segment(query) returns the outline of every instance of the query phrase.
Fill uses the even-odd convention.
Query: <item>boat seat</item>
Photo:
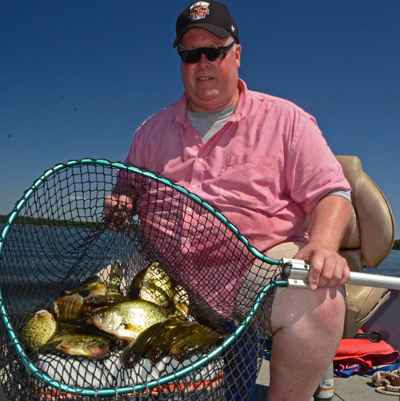
[[[359,158],[355,156],[336,156],[341,165],[344,173],[352,188],[353,218],[348,226],[340,247],[342,253],[346,258],[352,271],[361,271],[365,268],[374,268],[380,265],[387,257],[391,251],[394,243],[395,232],[393,216],[389,205],[385,197],[379,188],[363,170],[361,162]],[[350,256],[353,251],[358,255]]]
[[[346,259],[351,270],[362,272],[364,268],[368,269],[377,267],[385,260],[392,250],[395,238],[395,232],[394,219],[388,202],[380,189],[363,170],[360,159],[355,156],[336,156],[352,189],[353,217],[350,222],[340,246],[340,254]],[[350,285],[346,285],[346,325],[344,338],[352,338],[364,324],[390,296],[390,292],[386,289]]]

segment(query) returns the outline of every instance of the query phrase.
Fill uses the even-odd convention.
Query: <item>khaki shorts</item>
[[[236,304],[234,313],[235,317],[241,320],[245,317],[253,306],[255,301],[263,288],[270,283],[272,279],[281,273],[280,267],[276,265],[271,265],[260,260],[256,260],[244,279],[238,294],[236,297]],[[268,250],[265,254],[269,258],[279,260],[283,258],[292,258],[307,244],[298,242],[285,242],[287,243],[282,243]],[[278,287],[275,296],[283,292],[287,287]]]

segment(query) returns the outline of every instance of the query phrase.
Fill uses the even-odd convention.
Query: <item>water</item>
[[[364,273],[368,273],[386,275],[391,276],[400,277],[400,250],[392,250],[388,257],[378,268],[372,269],[364,269]],[[0,224],[0,234],[4,226],[4,224]]]
[[[32,311],[43,309],[52,309],[54,300],[63,296],[65,290],[72,290],[91,275],[99,271],[118,258],[126,256],[132,248],[132,243],[125,237],[109,230],[90,230],[59,227],[12,225],[10,230],[6,236],[6,241],[2,249],[0,264],[0,286],[3,303],[10,316],[15,318],[16,329]]]
[[[392,250],[387,259],[378,267],[374,269],[364,269],[364,273],[369,273],[385,275],[389,276],[400,277],[400,250]]]

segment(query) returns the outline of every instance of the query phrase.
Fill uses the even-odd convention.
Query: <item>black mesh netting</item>
[[[54,315],[54,302],[92,275],[107,270],[107,266],[117,261],[126,269],[123,283],[125,294],[136,275],[156,260],[169,275],[174,285],[182,285],[186,291],[192,316],[202,316],[228,338],[250,311],[262,289],[278,276],[277,268],[255,258],[234,230],[212,209],[196,198],[163,180],[139,170],[128,169],[122,164],[86,160],[58,166],[39,179],[17,205],[3,231],[0,268],[1,308],[0,315],[4,323],[8,319],[7,331],[3,324],[0,328],[0,383],[9,399],[26,401],[44,399],[59,400],[74,399],[83,400],[110,399],[97,394],[105,389],[134,388],[129,394],[114,393],[111,397],[122,400],[248,400],[253,391],[268,333],[268,319],[275,286],[262,298],[261,305],[238,338],[218,354],[194,370],[167,382],[158,382],[164,378],[194,364],[217,347],[219,343],[180,362],[168,355],[156,364],[145,356],[129,370],[121,366],[121,351],[114,351],[108,359],[102,360],[47,351],[31,355],[19,338],[20,332],[32,314],[40,310],[48,310]],[[104,211],[104,199],[112,193],[118,178],[131,189],[133,196],[133,210],[123,209],[122,204],[108,215]],[[14,349],[14,344],[20,344],[27,353],[27,361],[34,364],[34,369],[28,368]],[[46,380],[65,385],[72,389],[72,393],[47,384]],[[81,390],[91,390],[95,393],[80,395]],[[139,385],[145,385],[140,390],[134,387]],[[36,368],[40,376],[33,374]],[[157,385],[147,385],[156,381]]]

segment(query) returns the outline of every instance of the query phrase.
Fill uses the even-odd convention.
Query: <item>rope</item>
[[[372,378],[372,384],[377,387],[378,387],[375,391],[382,394],[387,395],[400,396],[400,370],[394,370],[396,371],[387,372],[383,371],[379,371],[374,374]]]

